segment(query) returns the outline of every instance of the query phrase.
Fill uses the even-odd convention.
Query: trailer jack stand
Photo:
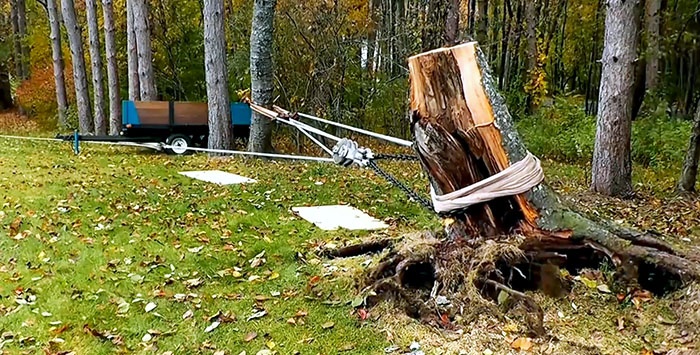
[[[76,130],[75,129],[73,138],[74,142],[74,151],[75,155],[79,155],[80,153],[80,137],[78,133],[78,130]]]

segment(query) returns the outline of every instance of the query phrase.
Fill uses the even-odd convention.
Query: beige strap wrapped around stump
[[[527,192],[542,182],[544,176],[539,159],[528,152],[527,156],[523,159],[513,164],[504,170],[476,183],[466,187],[444,195],[436,195],[434,190],[431,185],[431,195],[434,208],[436,212],[441,213],[449,212],[461,209],[477,204],[493,200],[500,197],[512,196]]]

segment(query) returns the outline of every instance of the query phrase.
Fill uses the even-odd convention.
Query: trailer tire
[[[166,140],[166,144],[173,147],[166,150],[168,154],[183,155],[191,153],[192,152],[186,148],[192,147],[192,141],[190,137],[186,135],[180,134],[175,134],[170,136]]]

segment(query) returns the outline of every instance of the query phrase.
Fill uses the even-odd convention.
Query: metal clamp
[[[356,164],[359,166],[364,167],[369,164],[370,160],[374,158],[374,154],[369,148],[361,147],[354,141],[343,137],[332,149],[333,159],[336,164],[347,167]]]

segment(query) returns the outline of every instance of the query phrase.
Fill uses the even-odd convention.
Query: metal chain
[[[415,155],[407,154],[376,154],[373,159],[374,160],[382,160],[403,161],[419,161],[419,157]]]
[[[436,214],[442,218],[451,218],[460,215],[466,214],[470,207],[467,207],[452,211],[446,212],[436,212],[431,201],[423,197],[417,192],[406,185],[393,176],[382,169],[374,162],[377,160],[392,160],[415,161],[419,160],[419,157],[415,155],[401,154],[392,155],[390,154],[377,154],[374,159],[370,160],[367,166],[373,170],[376,174],[384,179],[395,187],[399,189],[410,199],[416,202],[429,211]]]
[[[427,199],[421,196],[415,191],[410,188],[397,179],[392,175],[383,170],[371,159],[367,165],[379,176],[385,179],[385,180],[404,192],[407,197],[415,201],[431,212],[435,212],[432,203]]]

